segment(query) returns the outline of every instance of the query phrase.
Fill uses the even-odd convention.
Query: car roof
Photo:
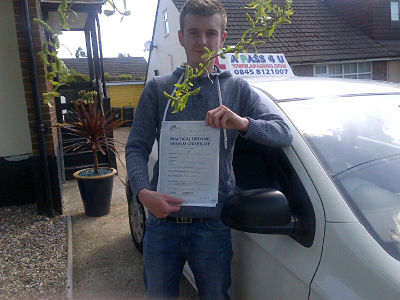
[[[393,94],[400,93],[400,84],[386,82],[373,80],[349,79],[335,78],[307,77],[303,77],[291,76],[293,77],[279,78],[258,78],[258,77],[246,79],[250,85],[262,91],[276,101],[289,101],[306,99],[310,99],[318,97],[341,96],[377,94]]]

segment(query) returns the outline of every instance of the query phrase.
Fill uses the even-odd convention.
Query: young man
[[[258,142],[277,147],[289,146],[292,138],[288,127],[279,116],[271,114],[256,94],[243,79],[234,77],[228,72],[221,72],[212,61],[208,70],[213,83],[205,76],[198,77],[194,82],[194,88],[201,87],[200,93],[190,97],[183,111],[174,114],[162,92],[166,91],[171,94],[175,84],[184,72],[184,67],[179,67],[170,75],[156,77],[147,84],[140,98],[132,128],[126,148],[126,159],[129,179],[133,193],[149,211],[149,216],[146,222],[146,232],[144,240],[144,278],[148,297],[154,299],[163,299],[178,298],[180,277],[186,260],[194,275],[199,293],[201,299],[229,299],[228,290],[231,284],[231,268],[232,250],[230,229],[224,225],[220,218],[223,202],[235,193],[235,178],[233,173],[232,162],[234,144],[238,134]],[[157,191],[157,185],[159,170],[159,161],[154,168],[154,175],[150,183],[147,168],[148,158],[155,140],[160,138],[161,124],[163,120],[174,121],[197,121],[204,120],[207,126],[221,129],[219,171],[218,204],[214,207],[180,206],[185,201]],[[185,50],[188,64],[194,68],[198,67],[206,46],[210,51],[219,49],[224,43],[226,36],[226,12],[218,0],[188,0],[182,9],[180,19],[179,41]],[[181,223],[183,216],[187,222]]]

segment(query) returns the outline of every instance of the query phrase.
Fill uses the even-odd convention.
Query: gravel
[[[66,216],[58,216],[52,219],[45,216],[36,215],[36,205],[32,204],[27,205],[6,207],[0,208],[0,299],[67,299],[67,241]]]

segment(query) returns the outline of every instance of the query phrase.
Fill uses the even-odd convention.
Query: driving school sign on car
[[[236,58],[236,54],[225,54],[226,58],[216,57],[215,63],[220,67],[222,71],[229,70],[233,75],[251,77],[271,77],[294,76],[294,75],[284,55],[282,54],[248,53],[240,53]]]

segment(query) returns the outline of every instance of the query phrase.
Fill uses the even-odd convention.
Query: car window
[[[316,224],[315,214],[312,203],[300,178],[288,160],[282,149],[269,147],[238,136],[235,145],[233,165],[236,181],[236,185],[239,190],[246,190],[264,188],[271,188],[281,191],[286,197],[293,215],[300,218],[302,226],[307,229],[301,235],[291,236],[302,245],[306,247],[311,247],[314,241]]]
[[[326,98],[281,103],[280,105],[288,115],[323,165],[328,174],[335,183],[360,221],[389,254],[400,261],[400,129],[400,95],[369,95],[365,96]]]

